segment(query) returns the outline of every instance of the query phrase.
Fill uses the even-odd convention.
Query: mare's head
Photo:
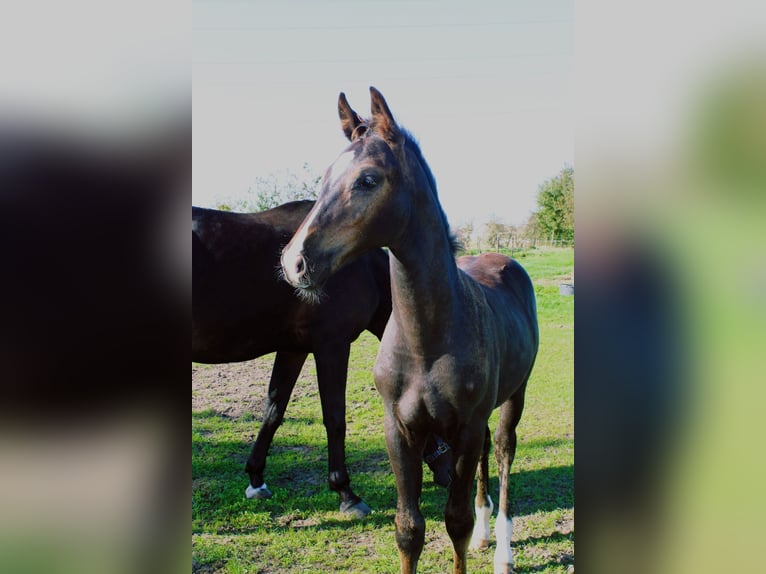
[[[384,98],[376,89],[371,87],[371,116],[369,120],[362,119],[349,105],[343,92],[339,95],[338,110],[342,129],[350,143],[324,174],[318,199],[290,242],[283,250],[281,261],[284,277],[303,297],[317,299],[327,278],[343,266],[370,249],[377,247],[397,247],[403,240],[402,233],[407,227],[412,211],[418,208],[416,190],[429,190],[435,195],[435,183],[417,145],[408,133],[398,126]]]

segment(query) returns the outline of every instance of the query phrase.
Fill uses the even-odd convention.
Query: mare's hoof
[[[272,497],[272,493],[267,486],[265,482],[260,486],[256,488],[249,484],[245,492],[247,499],[266,499]]]
[[[342,503],[340,507],[340,512],[349,517],[354,518],[364,518],[369,515],[371,511],[370,507],[363,502],[364,501],[360,501],[356,504],[348,503]]]
[[[494,574],[513,574],[513,568],[512,564],[506,564],[504,565],[495,565],[495,567]]]

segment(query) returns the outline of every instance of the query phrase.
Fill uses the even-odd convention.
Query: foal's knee
[[[424,542],[425,528],[425,520],[419,512],[397,512],[395,520],[396,530],[396,540],[398,548],[404,553],[409,556],[418,556],[422,550]]]
[[[473,530],[474,520],[472,509],[462,510],[448,507],[445,512],[445,526],[450,537],[453,542],[466,540],[470,537]]]

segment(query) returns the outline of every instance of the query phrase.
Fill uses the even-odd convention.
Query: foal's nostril
[[[298,255],[295,262],[295,272],[296,276],[300,277],[304,275],[305,269],[305,261],[302,255]]]

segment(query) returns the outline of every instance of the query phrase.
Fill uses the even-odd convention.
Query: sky
[[[319,176],[347,146],[337,115],[338,93],[345,92],[352,107],[363,116],[369,116],[369,85],[381,90],[398,122],[415,135],[436,179],[441,203],[453,227],[467,223],[479,225],[493,217],[511,225],[524,222],[536,206],[537,187],[573,162],[573,1],[467,2],[430,0],[346,1],[273,1],[195,0],[193,4],[193,204],[212,208],[221,200],[244,195],[257,177],[287,170],[299,172],[305,162]]]

